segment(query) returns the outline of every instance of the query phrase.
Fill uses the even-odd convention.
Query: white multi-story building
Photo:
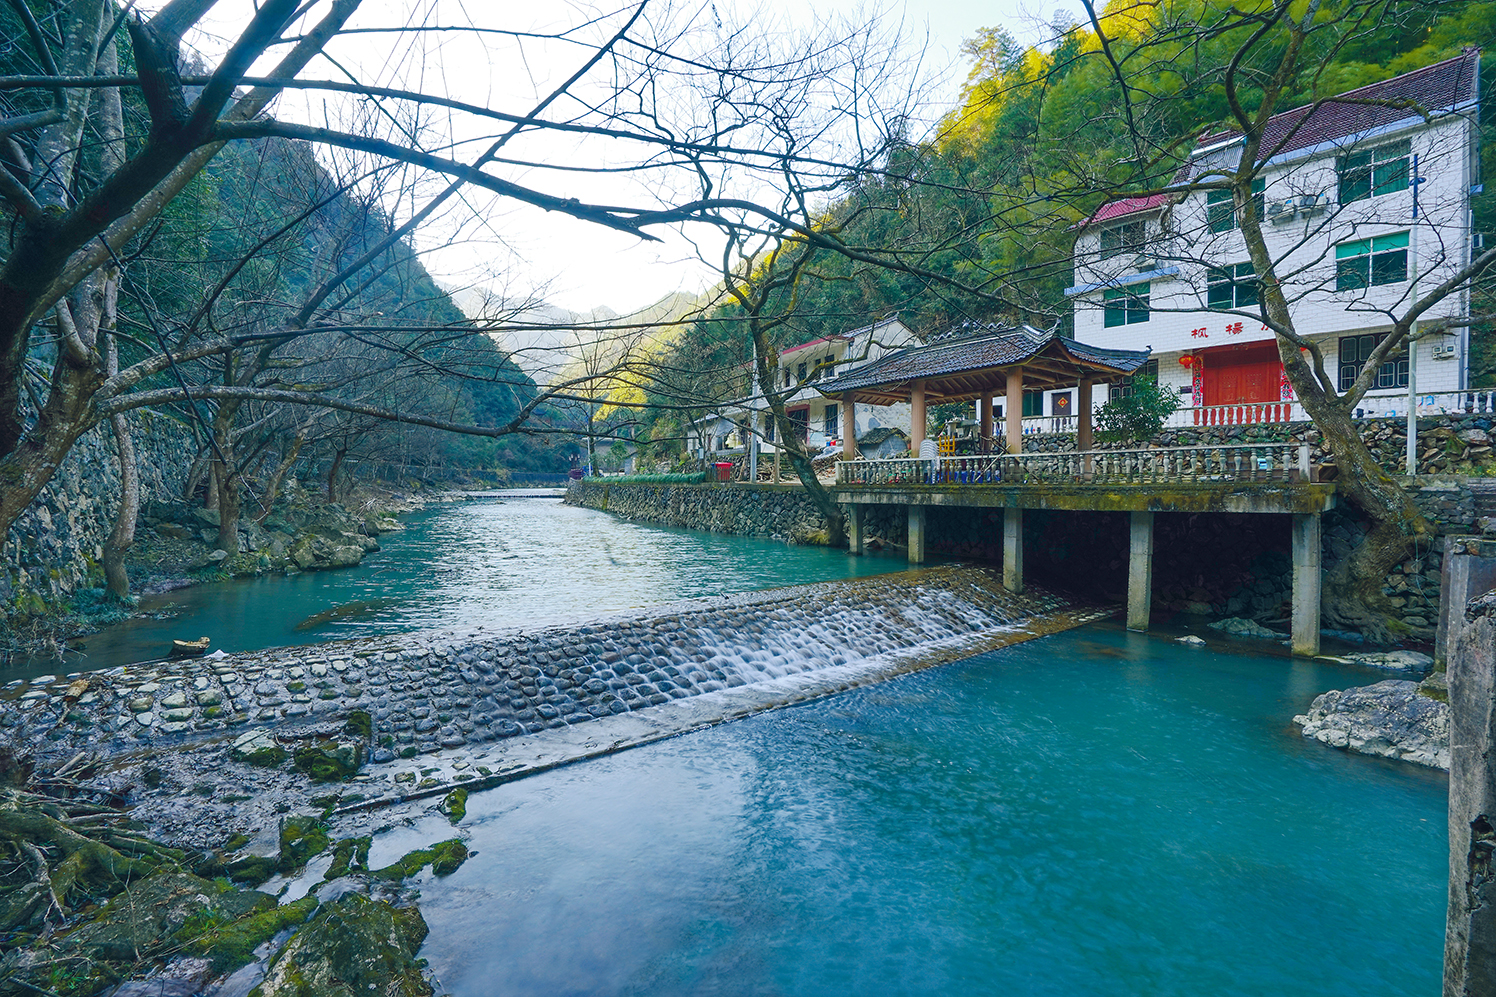
[[[851,331],[790,346],[779,352],[778,389],[793,391],[784,401],[787,416],[796,424],[803,439],[813,450],[840,443],[842,424],[839,404],[822,396],[817,389],[819,382],[848,373],[891,352],[920,342],[915,333],[894,316]],[[763,450],[773,451],[776,437],[769,406],[761,394],[727,403],[695,424],[686,446],[695,454],[743,449],[748,443],[750,426],[756,427]],[[877,429],[895,429],[907,436],[910,428],[910,408],[907,403],[881,407],[861,406],[854,410],[858,439]]]
[[[1479,52],[1471,48],[1458,57],[1276,116],[1268,124],[1256,202],[1278,278],[1286,291],[1296,331],[1319,344],[1337,391],[1353,383],[1373,349],[1411,304],[1469,264],[1477,242],[1471,233],[1471,194],[1480,192],[1478,110]],[[1192,190],[1108,203],[1080,226],[1075,248],[1074,339],[1094,346],[1153,350],[1160,383],[1180,392],[1181,407],[1200,409],[1196,421],[1238,421],[1225,406],[1292,401],[1272,333],[1257,316],[1257,284],[1228,192]],[[1437,332],[1416,342],[1416,384],[1420,405],[1468,388],[1469,294],[1461,289],[1421,315],[1421,328]],[[1382,366],[1363,406],[1365,414],[1406,414],[1410,365],[1405,351]],[[1205,138],[1191,156],[1181,176],[1196,183],[1240,166],[1241,136],[1227,133]],[[1289,418],[1288,405],[1266,419]],[[1248,420],[1263,420],[1261,405]]]

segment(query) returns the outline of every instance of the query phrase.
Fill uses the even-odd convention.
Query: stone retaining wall
[[[6,534],[0,548],[0,619],[40,614],[65,603],[78,590],[103,584],[100,563],[104,543],[112,530],[119,499],[120,467],[113,432],[105,423],[81,437],[50,482]],[[131,417],[135,445],[139,456],[142,504],[153,500],[164,501],[178,498],[191,462],[183,456],[197,452],[189,431],[176,421],[158,413],[142,412]]]
[[[1287,616],[1292,573],[1286,517],[1258,515],[1162,513],[1155,519],[1154,607],[1163,610],[1278,620]],[[797,485],[648,485],[589,478],[569,488],[567,503],[613,512],[626,518],[681,527],[812,542],[824,536],[825,522]],[[1125,514],[1030,511],[1025,515],[1026,569],[1033,578],[1092,598],[1114,601],[1125,597],[1128,529]],[[935,506],[927,509],[927,550],[934,555],[1000,564],[1002,556],[1002,510]],[[1441,556],[1437,546],[1395,567],[1383,588],[1399,615],[1404,637],[1431,643],[1437,625]],[[1413,486],[1415,501],[1444,533],[1469,533],[1476,519],[1475,497],[1467,481],[1447,476],[1423,476]],[[1329,571],[1352,550],[1366,530],[1363,521],[1347,506],[1325,514],[1322,564]],[[907,513],[901,505],[870,505],[865,508],[865,535],[881,544],[902,548],[907,539]]]

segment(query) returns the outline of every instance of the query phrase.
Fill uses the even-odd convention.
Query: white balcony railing
[[[1079,483],[1088,485],[1206,482],[1308,482],[1310,474],[1310,447],[1289,442],[1256,444],[1051,453],[1001,454],[943,458],[842,461],[837,464],[838,485],[973,485],[994,484],[1017,485]]]

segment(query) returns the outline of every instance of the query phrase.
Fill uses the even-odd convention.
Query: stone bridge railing
[[[837,462],[838,485],[919,485],[1138,484],[1259,482],[1271,481],[1302,482],[1310,481],[1309,446],[1301,444],[1279,443],[1046,453],[998,454],[917,459],[864,460]]]

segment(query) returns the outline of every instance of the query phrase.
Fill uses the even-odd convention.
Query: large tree
[[[353,22],[360,0],[266,1],[247,11],[218,57],[185,52],[216,0],[171,0],[152,14],[105,0],[4,0],[0,124],[0,527],[6,530],[46,483],[82,433],[109,419],[129,452],[127,412],[147,406],[180,405],[206,423],[219,494],[236,493],[238,428],[271,418],[266,406],[307,406],[489,437],[517,434],[547,401],[591,402],[599,373],[553,378],[495,423],[482,423],[482,405],[440,411],[367,390],[327,369],[327,357],[382,352],[415,366],[439,367],[461,348],[457,329],[430,325],[429,349],[413,350],[404,327],[353,307],[407,249],[420,226],[494,198],[642,239],[698,224],[714,231],[786,226],[809,233],[812,203],[873,162],[903,105],[873,99],[895,77],[883,35],[851,27],[791,38],[726,22],[716,12],[640,2],[615,11],[572,12],[572,23],[539,32],[529,23],[476,23],[437,5],[392,26]],[[352,187],[390,167],[403,171],[400,197],[368,206],[390,216],[382,238],[336,258],[324,255],[294,296],[254,315],[220,307],[224,291],[308,230],[300,208],[279,227],[267,223],[194,285],[187,266],[170,301],[148,293],[147,246],[171,235],[173,204],[202,180],[215,155],[230,144],[290,140],[359,158]],[[488,106],[407,82],[421,77],[426,41],[459,35],[550,47],[556,72],[533,98],[514,106]],[[315,124],[268,111],[289,90],[354,101],[345,112],[323,111]],[[577,173],[637,176],[635,203],[616,204]],[[373,61],[381,79],[361,77],[357,57],[372,41],[391,58]],[[304,213],[346,211],[348,199],[310,197]],[[558,156],[557,141],[576,142],[589,159]],[[138,321],[128,335],[120,330],[122,309]],[[319,362],[317,377],[287,373]],[[109,548],[129,546],[123,526]]]

